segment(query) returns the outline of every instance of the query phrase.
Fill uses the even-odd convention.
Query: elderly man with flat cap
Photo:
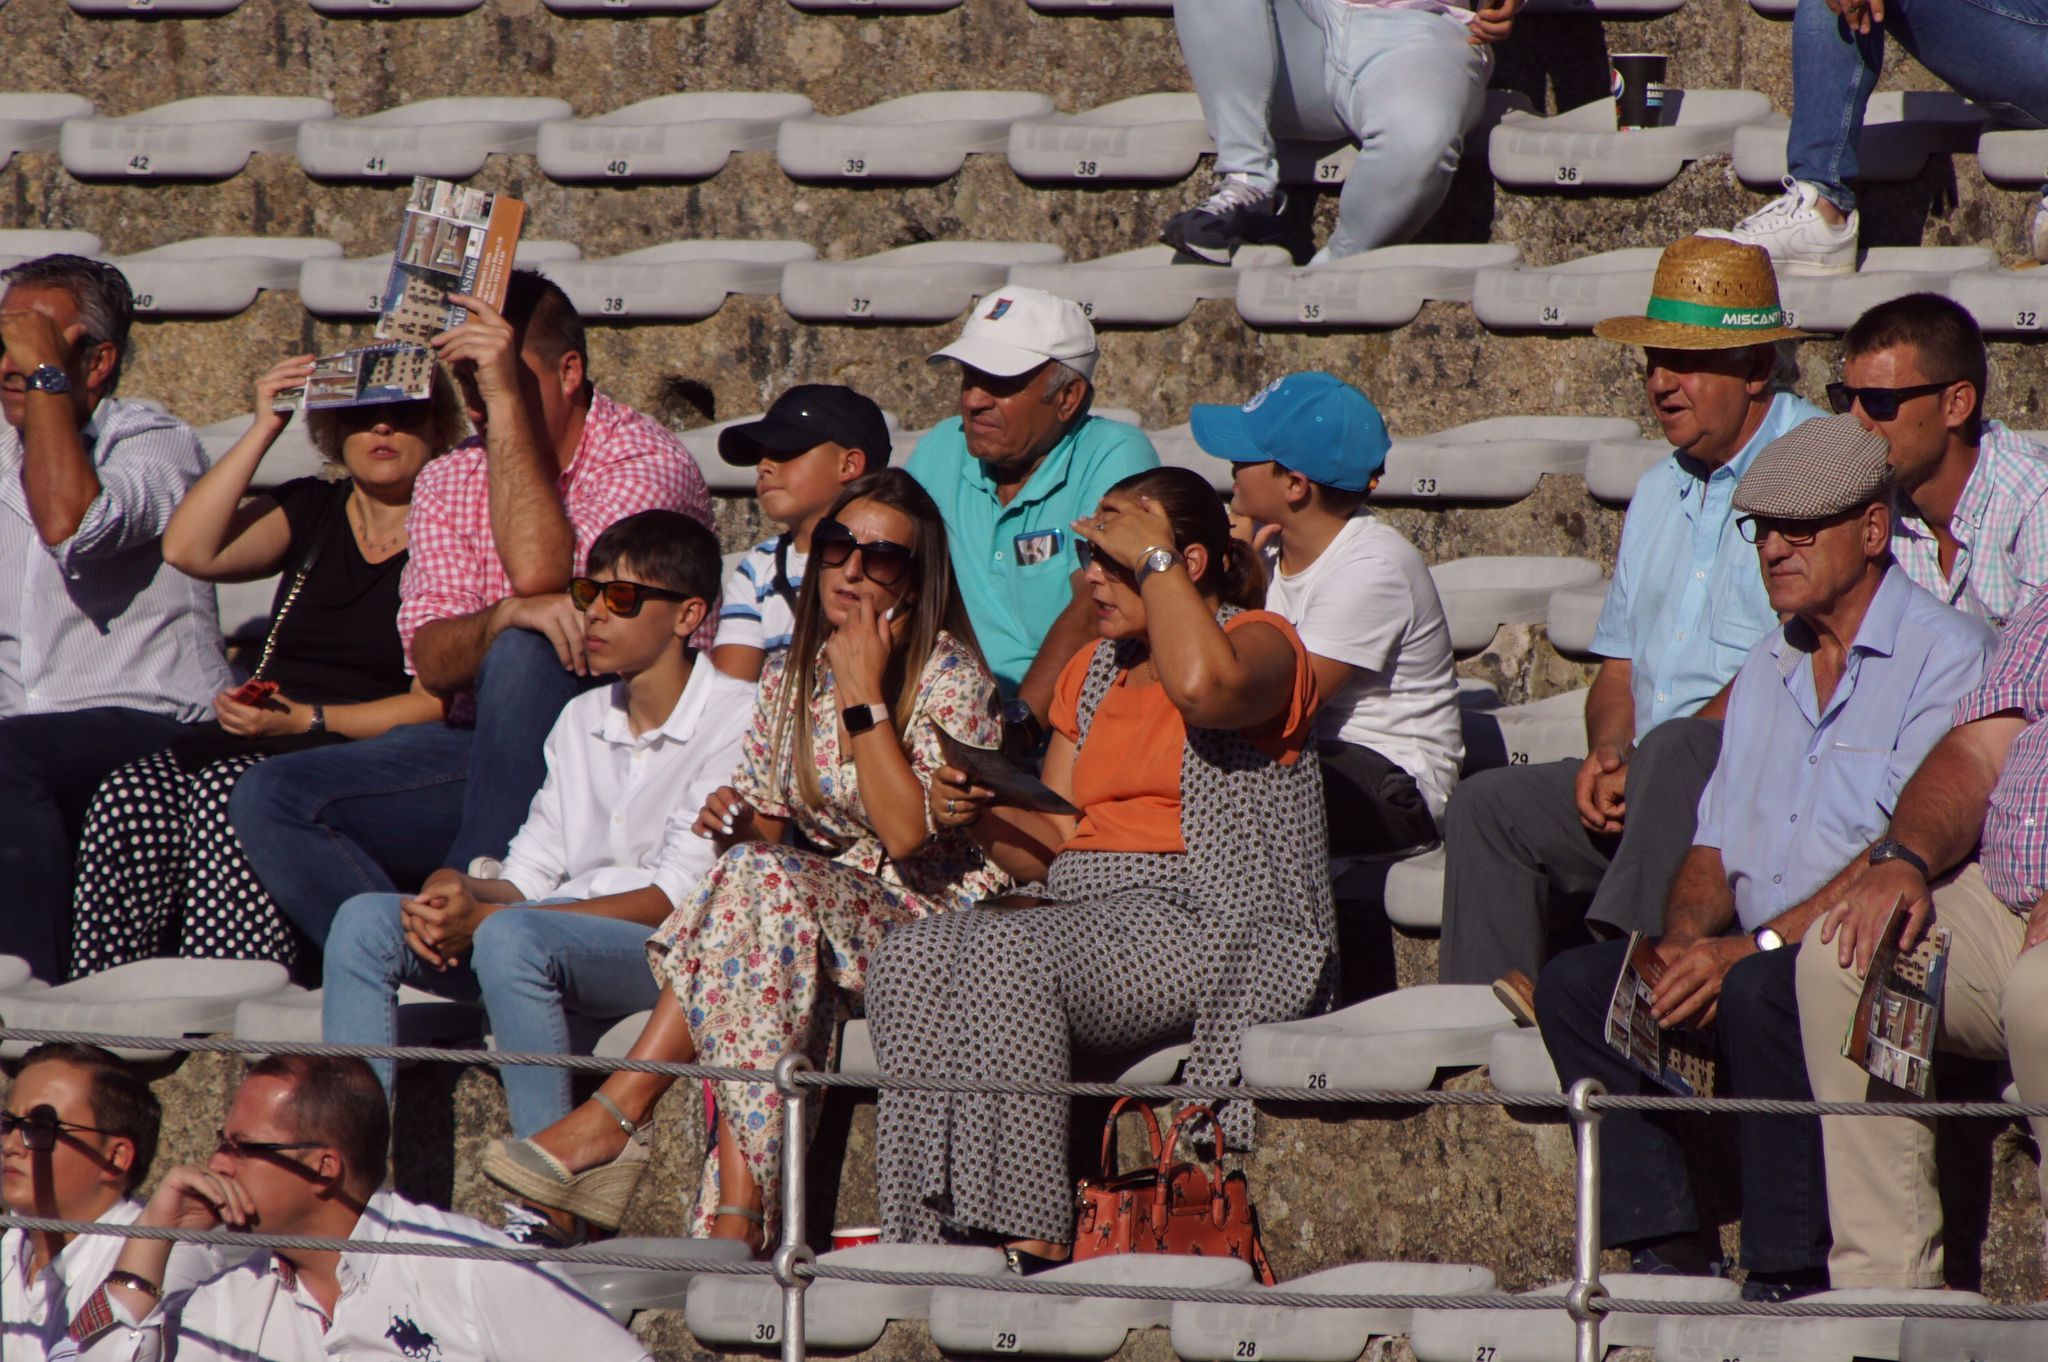
[[[1648,400],[1673,453],[1643,476],[1630,503],[1611,585],[1591,649],[1603,659],[1586,701],[1587,758],[1480,772],[1459,785],[1445,812],[1447,859],[1441,962],[1443,982],[1500,984],[1503,1000],[1527,1020],[1530,981],[1554,948],[1553,939],[1658,930],[1661,904],[1691,840],[1694,811],[1717,757],[1728,686],[1751,645],[1777,625],[1750,548],[1737,534],[1731,494],[1765,445],[1821,411],[1782,386],[1777,343],[1805,335],[1785,325],[1770,261],[1762,249],[1689,237],[1668,247],[1659,263],[1646,316],[1608,319],[1594,329],[1601,338],[1643,347]]]
[[[1722,1095],[1793,1100],[1809,1099],[1795,988],[1801,937],[1854,876],[1922,759],[1948,729],[1951,708],[1976,685],[1997,640],[1990,625],[1943,604],[1913,582],[1890,556],[1892,478],[1885,440],[1846,415],[1813,420],[1771,443],[1746,471],[1733,495],[1742,539],[1752,543],[1771,605],[1785,620],[1752,647],[1732,685],[1720,758],[1699,805],[1697,830],[1664,906],[1654,1013],[1660,1026],[1702,1032],[1718,1051]],[[1745,1299],[1774,1301],[1824,1288],[1829,1236],[1817,1118],[1745,1115],[1737,1118]],[[1698,1217],[1675,1129],[1660,1113],[1610,1112],[1603,1124],[1602,1242],[1631,1250],[1636,1272],[1718,1273],[1718,1236]],[[1603,1039],[1607,1009],[1631,943],[1622,939],[1565,952],[1544,969],[1536,994],[1539,1023],[1562,1083],[1597,1077],[1612,1093],[1655,1092],[1656,1085]],[[1809,1051],[1839,1048],[1848,1021],[1846,1012],[1807,1029]]]
[[[1127,476],[1159,466],[1151,441],[1136,426],[1091,415],[1098,340],[1080,305],[1035,288],[1007,286],[979,300],[959,339],[929,356],[932,363],[951,359],[959,364],[959,416],[942,423],[921,438],[906,467],[939,506],[948,534],[955,577],[984,655],[1000,686],[1006,725],[1039,742],[1058,672],[1082,646],[1097,639],[1093,601],[1082,578],[1069,525],[1092,511],[1108,489]]]

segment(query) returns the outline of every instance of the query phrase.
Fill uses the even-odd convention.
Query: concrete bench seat
[[[1531,1026],[1500,1031],[1492,1037],[1488,1062],[1490,1082],[1496,1090],[1505,1093],[1549,1093],[1561,1091],[1561,1084],[1540,1032]]]
[[[1393,924],[1409,932],[1435,932],[1441,929],[1443,886],[1446,863],[1444,847],[1440,846],[1389,865],[1382,893],[1386,914]]]
[[[1471,297],[1475,318],[1484,326],[1496,330],[1585,330],[1610,317],[1644,313],[1661,248],[1635,247],[1601,253],[1545,267],[1531,267],[1512,263],[1482,271],[1474,281]]]
[[[393,18],[413,16],[444,16],[466,13],[479,7],[483,0],[308,0],[315,12],[332,17],[355,18]]]
[[[44,988],[18,989],[0,996],[0,1015],[10,1027],[156,1037],[218,1034],[232,1030],[237,1006],[245,1000],[276,995],[288,986],[288,973],[282,965],[266,961],[202,959],[150,959],[117,966],[73,981]],[[115,1052],[135,1062],[167,1059],[173,1051],[122,1047]],[[0,1059],[18,1059],[33,1046],[28,1041],[0,1042]]]
[[[1583,656],[1590,654],[1598,622],[1604,606],[1610,582],[1603,580],[1561,589],[1551,594],[1546,612],[1546,632],[1554,648],[1564,653]]]
[[[1869,250],[1856,273],[1831,276],[1785,276],[1779,283],[1786,325],[1822,332],[1844,332],[1870,307],[1914,292],[1950,293],[1954,282],[1971,272],[1989,272],[1997,269],[1997,254],[1986,246],[1960,247],[1880,247]]]
[[[1583,15],[1606,16],[1621,19],[1638,19],[1655,17],[1672,13],[1683,6],[1684,0],[1531,0],[1527,12],[1557,15]]]
[[[1576,1329],[1563,1304],[1567,1284],[1559,1283],[1518,1294],[1558,1298],[1555,1312],[1524,1310],[1417,1310],[1413,1314],[1409,1340],[1417,1362],[1471,1362],[1477,1356],[1496,1362],[1574,1362]],[[1739,1286],[1724,1278],[1606,1274],[1601,1280],[1609,1295],[1618,1299],[1687,1302],[1740,1300]],[[1679,1355],[1665,1352],[1658,1334],[1660,1315],[1613,1313],[1603,1317],[1601,1341],[1604,1348],[1646,1348],[1656,1341],[1658,1362],[1672,1362]],[[1782,1354],[1759,1350],[1716,1354],[1716,1362],[1750,1356],[1785,1362]]]
[[[781,299],[786,312],[801,322],[883,322],[927,325],[950,321],[967,311],[976,298],[1001,288],[1014,265],[1053,263],[1064,260],[1063,248],[1047,243],[975,241],[931,241],[903,247],[848,261],[797,261],[785,267],[781,282]]]
[[[268,633],[280,575],[273,574],[251,581],[215,584],[218,622],[222,638],[231,642],[261,643]]]
[[[643,248],[600,259],[568,259],[543,264],[540,271],[561,286],[584,317],[593,321],[697,321],[715,314],[731,294],[774,295],[780,290],[786,265],[816,259],[815,247],[799,241],[680,240]],[[527,250],[522,243],[519,261],[528,263]]]
[[[860,1352],[876,1344],[891,1319],[924,1321],[930,1315],[933,1288],[826,1280],[814,1280],[805,1293],[805,1339],[807,1346],[833,1351]],[[783,1294],[771,1277],[696,1275],[688,1285],[684,1319],[692,1336],[707,1346],[756,1348],[779,1341]],[[824,1253],[817,1258],[818,1265],[877,1271],[955,1273],[997,1278],[1009,1271],[999,1248],[956,1245],[877,1244]]]
[[[251,490],[259,492],[271,489],[297,478],[318,475],[325,461],[306,435],[304,422],[295,417],[268,450],[251,481]],[[196,430],[209,465],[216,463],[247,430],[251,421],[250,414],[241,414]]]
[[[964,0],[787,0],[793,7],[803,12],[822,13],[860,13],[865,14],[899,12],[906,13],[935,13],[957,8]]]
[[[1154,1084],[1175,1082],[1189,1053],[1190,1044],[1183,1042],[1128,1054],[1077,1056],[1074,1066],[1076,1081],[1098,1081],[1131,1084]],[[835,1071],[846,1074],[879,1075],[881,1071],[867,1020],[858,1018],[847,1021],[841,1030]]]
[[[1444,606],[1455,653],[1469,656],[1488,647],[1501,625],[1540,622],[1546,615],[1551,592],[1599,580],[1600,566],[1585,559],[1542,556],[1475,556],[1436,565],[1430,569]]]
[[[1042,1356],[1105,1359],[1121,1349],[1131,1330],[1167,1327],[1172,1302],[1021,1294],[946,1287],[933,1290],[928,1323],[932,1341],[943,1353],[979,1355],[1014,1352]],[[1038,1276],[1045,1281],[1238,1289],[1251,1282],[1251,1267],[1233,1258],[1130,1254],[1103,1257],[1050,1269]]]
[[[542,0],[547,8],[556,13],[574,17],[605,15],[620,17],[646,15],[698,13],[714,7],[719,0]]]
[[[11,955],[0,955],[0,994],[12,992],[23,988],[44,986],[33,978],[30,963],[22,957]]]
[[[1779,20],[1789,20],[1796,13],[1798,0],[1749,0],[1751,8],[1757,13],[1767,18]]]
[[[968,153],[1005,151],[1012,123],[1053,113],[1051,97],[1035,91],[981,91],[924,92],[886,100],[847,115],[792,118],[780,124],[775,148],[784,173],[798,180],[838,180],[871,178],[896,181],[941,181],[958,173]]]
[[[87,231],[23,229],[19,230],[0,230],[0,270],[25,260],[56,253],[96,256],[102,254],[104,247],[101,238]]]
[[[1588,447],[1584,476],[1589,494],[1607,504],[1626,506],[1631,499],[1642,477],[1653,467],[1669,458],[1672,453],[1672,446],[1665,440],[1636,438],[1598,442]]]
[[[1984,333],[1996,335],[2030,336],[2048,328],[2048,267],[2020,269],[1995,268],[1960,272],[1951,277],[1944,291],[1971,313]]]
[[[490,154],[532,153],[542,124],[573,117],[571,105],[559,99],[514,97],[444,97],[405,104],[359,118],[305,125],[298,136],[297,157],[308,175],[317,179],[404,180],[420,175],[463,181],[481,170]]]
[[[1402,988],[1324,1015],[1247,1028],[1241,1046],[1242,1081],[1249,1086],[1427,1091],[1442,1070],[1476,1067],[1488,1061],[1491,1034],[1515,1022],[1486,985],[1433,985]]]
[[[1771,116],[1769,97],[1752,90],[1672,90],[1667,91],[1663,126],[1617,131],[1614,100],[1606,97],[1547,118],[1528,113],[1509,113],[1491,133],[1487,160],[1496,182],[1525,191],[1588,189],[1654,189],[1670,184],[1689,161],[1730,153],[1737,128]]]
[[[1123,14],[1156,14],[1171,13],[1174,0],[1028,0],[1030,7],[1040,12],[1056,14],[1098,14],[1108,16]]]
[[[717,175],[734,152],[772,150],[782,122],[812,114],[811,100],[799,94],[767,92],[708,92],[667,95],[641,101],[591,118],[554,120],[540,126],[535,153],[543,173],[558,182],[600,181],[693,180]],[[611,0],[574,0],[599,12],[612,12]],[[560,10],[570,0],[551,0],[551,7]]]
[[[754,412],[709,425],[687,429],[679,433],[679,437],[695,458],[703,471],[708,488],[715,493],[743,494],[752,492],[755,485],[755,470],[751,467],[736,466],[725,462],[718,452],[719,436],[729,427],[751,423],[762,419],[762,413]],[[891,436],[892,463],[899,464],[905,460],[914,443],[908,436],[899,437],[897,417],[885,409],[882,416]]]
[[[4,168],[17,152],[47,151],[56,147],[64,124],[71,120],[92,118],[96,111],[90,100],[74,94],[50,92],[0,92],[0,168]]]
[[[1906,1320],[1901,1316],[1857,1318],[1793,1318],[1673,1317],[1658,1320],[1653,1343],[1659,1362],[1700,1362],[1705,1359],[1767,1358],[1779,1362],[1900,1362]],[[1971,1291],[1859,1288],[1824,1291],[1802,1298],[1803,1303],[1877,1304],[1928,1301],[1946,1305],[1981,1305],[1986,1297]],[[1943,1353],[1944,1362],[1979,1356],[1973,1352]]]
[[[1484,270],[1511,266],[1520,260],[1519,248],[1506,242],[1480,245],[1400,245],[1377,248],[1314,267],[1247,268],[1237,271],[1237,309],[1245,321],[1255,326],[1314,329],[1340,327],[1393,328],[1412,322],[1426,300],[1470,301],[1475,278]]]
[[[1489,708],[1475,705],[1461,707],[1461,724],[1467,748],[1465,771],[1472,772],[1496,766],[1537,764],[1569,758],[1582,758],[1586,753],[1584,710],[1587,690],[1578,689],[1520,705]]]
[[[1957,94],[1945,91],[1881,91],[1870,96],[1857,149],[1860,182],[1901,182],[1918,176],[1931,156],[1973,152],[1988,117],[1985,111]],[[1786,135],[1791,123],[1787,115],[1776,114],[1738,129],[1731,148],[1736,176],[1752,186],[1775,190],[1787,173]]]
[[[1007,156],[1014,173],[1027,180],[1177,182],[1192,174],[1201,156],[1214,150],[1197,94],[1164,92],[1135,96],[1071,115],[1056,114],[1014,122],[1008,132]]]
[[[389,252],[375,256],[307,261],[300,271],[298,288],[304,307],[315,315],[330,317],[374,317],[382,312],[387,300],[385,294],[392,273],[392,256]],[[517,244],[516,263],[521,268],[580,258],[582,249],[573,242],[523,239]]]
[[[322,989],[308,990],[294,985],[271,995],[244,1000],[234,1009],[232,1030],[235,1037],[244,1041],[314,1043],[322,1041]],[[404,1046],[439,1046],[454,1042],[472,1041],[481,1036],[485,1015],[481,1005],[449,1000],[408,985],[400,985],[397,992],[397,1044]]]
[[[1271,260],[1261,253],[1241,251],[1230,269],[1199,262],[1177,261],[1175,248],[1154,244],[1096,259],[1055,264],[1015,266],[1009,273],[1008,284],[1039,288],[1077,302],[1096,325],[1174,326],[1188,317],[1198,300],[1236,297],[1240,272]]]
[[[159,178],[226,179],[239,173],[256,152],[291,152],[302,125],[335,119],[335,108],[327,99],[242,96],[210,96],[173,101],[121,117],[85,116],[64,123],[59,140],[59,156],[67,171],[79,179],[140,179]]]
[[[1188,469],[1208,479],[1220,491],[1227,492],[1232,480],[1231,464],[1203,451],[1194,439],[1190,423],[1184,423],[1161,429],[1146,430],[1162,465]]]
[[[161,15],[183,18],[215,17],[234,11],[244,0],[68,0],[70,8],[76,13],[95,18],[147,18]]]
[[[567,1276],[587,1295],[623,1325],[640,1309],[683,1310],[695,1273],[687,1269],[663,1271],[576,1262],[576,1248],[559,1265]],[[730,1239],[646,1237],[621,1237],[579,1247],[583,1253],[644,1254],[686,1259],[703,1264],[730,1264],[748,1262],[752,1256],[745,1243]],[[806,1295],[808,1304],[816,1283]]]
[[[1311,1309],[1277,1306],[1174,1302],[1171,1312],[1170,1335],[1173,1352],[1185,1362],[1239,1362],[1250,1357],[1262,1362],[1353,1362],[1373,1338],[1400,1335],[1409,1331],[1411,1311],[1403,1309]],[[1389,1262],[1343,1264],[1278,1284],[1280,1292],[1335,1295],[1372,1294],[1458,1295],[1491,1293],[1497,1286],[1492,1270],[1474,1265]]]
[[[1898,1351],[1898,1362],[1956,1362],[1960,1358],[1973,1362],[2037,1362],[2048,1355],[2048,1320],[2015,1321],[1959,1320],[1917,1318],[1903,1320]]]
[[[2002,186],[2038,190],[2048,178],[2048,130],[1992,127],[1981,133],[1977,143],[1978,168],[1987,180]]]
[[[115,259],[133,289],[137,314],[227,317],[247,310],[261,290],[295,290],[304,262],[316,259],[340,259],[343,249],[333,241],[315,238],[249,237],[206,237],[177,242]]]
[[[1488,418],[1417,437],[1393,440],[1381,481],[1373,493],[1375,501],[1420,503],[1437,500],[1512,503],[1533,494],[1545,474],[1577,474],[1582,472],[1591,442],[1634,435],[1635,422],[1620,418],[1531,415]]]

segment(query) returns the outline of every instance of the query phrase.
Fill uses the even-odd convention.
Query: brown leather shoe
[[[1496,998],[1509,1012],[1519,1027],[1534,1027],[1538,1024],[1535,1009],[1535,983],[1521,970],[1510,970],[1507,975],[1493,983],[1492,990]]]

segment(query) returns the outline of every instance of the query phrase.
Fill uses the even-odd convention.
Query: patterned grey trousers
[[[871,960],[865,1006],[883,1073],[1064,1081],[1075,1053],[1112,1053],[1188,1039],[1200,999],[1203,921],[1175,887],[1185,856],[1071,852],[1055,861],[1048,886],[1025,889],[1060,901],[1024,908],[978,907],[897,927]],[[879,1107],[878,1187],[885,1242],[938,1242],[973,1232],[1005,1238],[1070,1242],[1074,1223],[1072,1184],[1067,1166],[1069,1102],[1059,1097],[883,1091]]]

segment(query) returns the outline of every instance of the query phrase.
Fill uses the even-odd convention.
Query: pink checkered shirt
[[[513,594],[491,532],[485,448],[481,439],[473,438],[425,466],[416,485],[408,521],[410,556],[402,577],[397,625],[410,672],[415,633],[426,622],[476,613]],[[595,394],[574,457],[555,484],[575,533],[574,571],[581,573],[591,544],[611,523],[645,509],[682,511],[715,530],[708,491],[697,461],[670,432],[650,418],[600,393]],[[692,644],[708,649],[715,634],[716,609]],[[450,718],[460,718],[470,709],[467,695],[454,705]]]
[[[1990,669],[1976,691],[1958,703],[1953,719],[1957,726],[1997,713],[2016,710],[2029,725],[2014,739],[1990,798],[1979,851],[1981,867],[1991,891],[2016,912],[2027,914],[2048,888],[2048,721],[2048,617],[2048,593],[2036,596],[2004,630]]]

